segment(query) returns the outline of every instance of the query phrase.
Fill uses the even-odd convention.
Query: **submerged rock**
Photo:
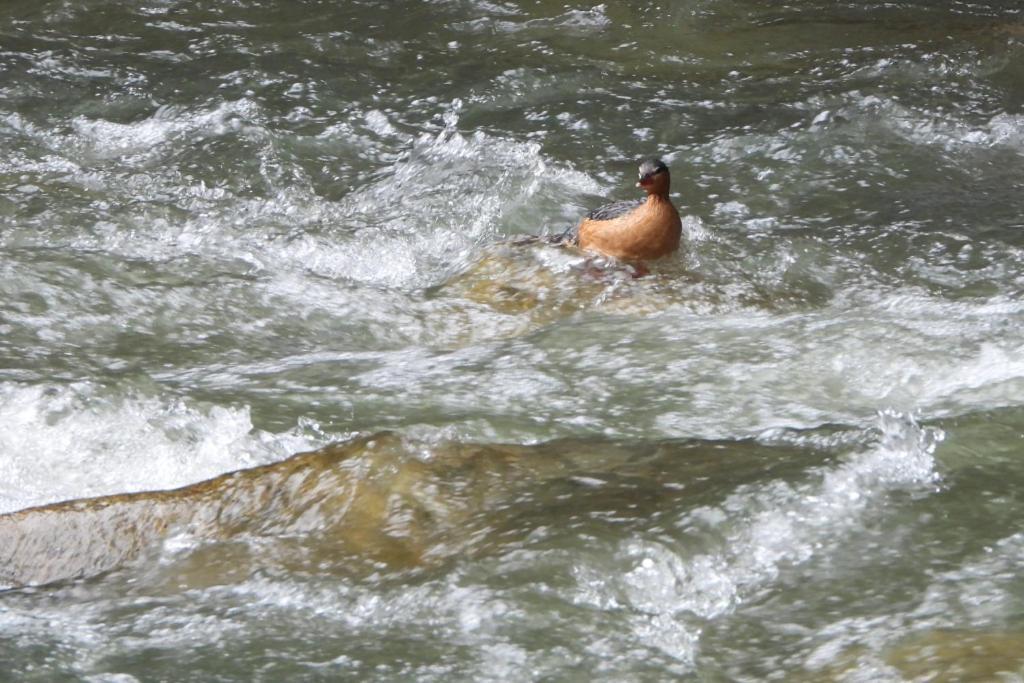
[[[35,507],[0,516],[0,587],[13,588],[95,576],[136,560],[173,561],[191,584],[226,580],[264,562],[282,563],[291,571],[397,571],[433,565],[468,552],[479,552],[516,542],[538,526],[524,521],[537,514],[566,520],[611,514],[618,519],[647,519],[665,506],[678,505],[682,496],[697,505],[707,496],[727,495],[739,479],[761,477],[773,462],[797,468],[809,452],[748,442],[674,442],[627,444],[603,441],[565,440],[530,446],[410,442],[393,433],[380,433],[295,456],[274,464],[234,472],[174,490],[114,495]],[[228,547],[234,542],[273,539],[273,544],[243,543],[244,549]],[[189,547],[184,560],[173,556],[176,544]],[[258,558],[253,546],[269,548]]]
[[[836,661],[819,671],[796,680],[822,681],[866,680],[865,673],[870,670],[878,680],[926,681],[933,683],[956,683],[962,681],[984,681],[1019,680],[1024,671],[1024,632],[980,631],[957,629],[933,629],[915,633],[880,651],[861,645],[851,647],[839,654]]]
[[[952,683],[957,681],[1006,680],[1017,680],[1024,672],[1024,633],[1000,632],[982,632],[963,630],[935,630],[916,635],[894,647],[887,653],[886,661],[909,680],[925,680],[937,683]]]
[[[163,539],[180,534],[203,541],[249,536],[282,536],[317,532],[333,551],[358,554],[394,565],[420,562],[426,537],[459,521],[464,501],[441,490],[443,483],[428,475],[429,466],[407,455],[401,439],[393,434],[379,434],[292,457],[281,462],[227,474],[175,490],[126,494],[52,504],[0,516],[0,584],[7,587],[45,584],[60,580],[96,575],[136,558]]]
[[[428,292],[432,297],[452,299],[484,306],[498,313],[519,318],[529,328],[545,325],[584,311],[637,316],[655,315],[676,307],[704,314],[741,309],[768,310],[789,310],[821,306],[833,297],[830,287],[821,281],[821,261],[828,257],[820,245],[801,244],[790,251],[764,254],[742,264],[718,257],[719,271],[708,269],[696,250],[726,249],[725,244],[691,245],[682,249],[683,255],[644,263],[626,263],[536,241],[525,241],[494,245],[483,250],[478,261]]]

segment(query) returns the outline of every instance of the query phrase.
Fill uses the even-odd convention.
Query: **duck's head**
[[[642,161],[639,166],[639,178],[637,186],[645,189],[648,194],[667,194],[669,190],[670,176],[668,168],[661,159],[651,158]]]

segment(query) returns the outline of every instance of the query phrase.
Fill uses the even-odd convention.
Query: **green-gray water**
[[[1018,2],[676,0],[595,4],[469,0],[433,2],[6,0],[0,19],[0,513],[0,681],[608,680],[802,681],[1017,680],[1024,675],[1024,340],[1024,10]],[[516,238],[559,232],[600,203],[635,197],[635,159],[657,154],[670,164],[685,248],[641,278],[568,249]],[[228,471],[258,469],[188,487]]]

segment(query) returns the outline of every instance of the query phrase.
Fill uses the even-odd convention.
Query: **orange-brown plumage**
[[[679,248],[681,233],[681,222],[678,212],[669,199],[670,176],[667,168],[661,160],[651,159],[640,164],[640,179],[637,185],[647,191],[646,200],[634,206],[626,203],[611,205],[592,212],[582,219],[577,232],[577,241],[581,248],[624,260],[658,259],[671,253]]]

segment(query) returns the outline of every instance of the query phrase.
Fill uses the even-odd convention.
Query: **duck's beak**
[[[640,176],[638,181],[635,187],[643,187],[652,183],[652,174],[646,174],[641,176]]]

